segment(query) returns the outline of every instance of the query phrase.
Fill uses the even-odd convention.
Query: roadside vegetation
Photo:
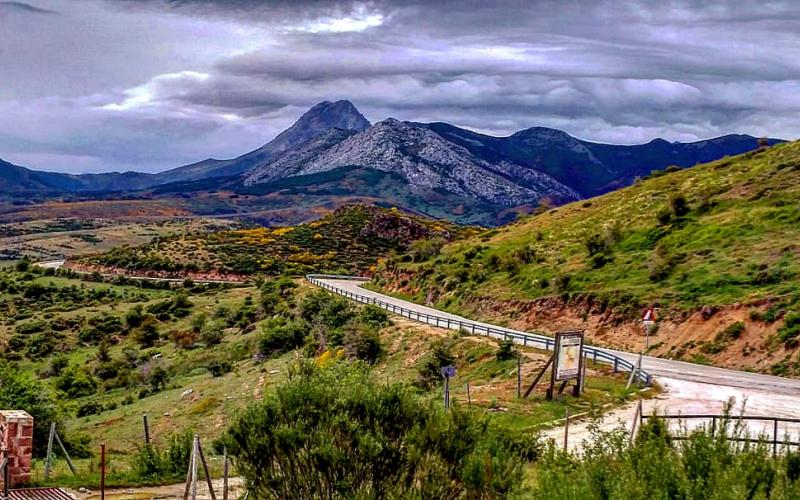
[[[739,341],[735,331],[721,334],[721,338],[695,339],[694,345],[664,345],[661,354],[675,356],[681,347],[686,359],[698,354],[724,364],[731,356],[730,346],[744,354],[734,358],[743,364],[768,356],[771,364],[756,367],[767,372],[780,360],[784,365],[783,373],[800,373],[796,352],[798,333],[794,319],[800,311],[800,143],[789,143],[687,169],[666,169],[619,191],[543,212],[499,228],[425,252],[409,252],[385,260],[375,274],[376,287],[420,302],[485,320],[513,320],[515,311],[536,309],[537,304],[567,309],[575,316],[594,316],[607,328],[637,321],[643,307],[653,304],[659,307],[662,319],[681,323],[700,311],[706,320],[730,306],[745,307],[751,311]],[[734,314],[720,330],[744,319]],[[751,329],[765,333],[759,340],[745,334]],[[627,347],[625,340],[616,339],[616,346]],[[780,353],[786,348],[787,359]]]
[[[602,367],[590,367],[586,394],[581,398],[566,396],[557,401],[543,401],[540,393],[527,400],[516,399],[516,349],[489,339],[466,336],[392,317],[377,307],[359,305],[284,276],[240,286],[199,285],[192,282],[170,283],[76,275],[72,272],[37,268],[25,260],[0,272],[0,307],[6,319],[0,325],[0,406],[25,409],[36,418],[34,477],[36,484],[95,486],[98,480],[97,457],[100,442],[107,445],[109,464],[108,485],[159,484],[180,481],[187,465],[188,446],[194,433],[201,435],[211,457],[213,474],[221,472],[219,439],[251,403],[275,397],[282,386],[295,383],[301,366],[342,366],[340,375],[347,380],[366,376],[368,389],[396,383],[403,403],[418,412],[431,408],[431,424],[450,421],[444,415],[436,416],[442,404],[441,367],[452,363],[459,372],[451,388],[453,403],[472,412],[469,425],[497,427],[498,432],[535,434],[543,425],[562,417],[567,406],[573,414],[625,403],[635,392],[625,389],[625,377]],[[51,481],[43,481],[43,459],[50,421],[54,423],[78,469],[78,476],[72,476],[58,451]],[[525,348],[520,353],[525,380],[531,379],[546,361],[546,354]],[[142,414],[149,415],[151,444],[143,443]],[[482,449],[492,444],[482,441],[474,445]]]

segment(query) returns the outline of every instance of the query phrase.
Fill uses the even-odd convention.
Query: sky
[[[657,137],[688,142],[735,132],[789,139],[800,138],[800,1],[523,1],[425,0],[354,2],[279,0],[0,0],[0,158],[30,168],[63,172],[158,171],[205,159],[234,157],[263,145],[320,100],[349,99],[373,123],[389,117],[423,122],[442,121],[498,136],[533,126],[556,127],[584,140],[622,144],[644,143]]]

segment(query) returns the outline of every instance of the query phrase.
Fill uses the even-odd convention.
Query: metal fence
[[[714,435],[731,424],[740,426],[747,425],[748,431],[726,435],[727,440],[739,442],[762,442],[772,446],[773,454],[777,454],[779,447],[800,446],[798,434],[800,433],[800,419],[796,418],[744,415],[737,415],[689,414],[687,415],[640,415],[640,421],[651,419],[677,420],[684,424],[684,430],[688,432],[701,426],[696,425],[692,427],[685,424],[690,421],[701,421],[700,425],[711,424],[707,428]],[[750,422],[760,422],[764,424],[759,432],[750,432]],[[684,440],[689,438],[684,431],[684,435],[673,433],[672,438],[676,440]],[[790,423],[795,426],[793,439],[789,436],[793,435],[785,430]],[[784,423],[784,438],[780,439],[779,428],[780,423]]]
[[[472,335],[481,335],[506,340],[510,340],[517,344],[552,351],[555,347],[555,340],[548,336],[523,332],[484,324],[464,319],[457,319],[442,315],[422,313],[374,298],[359,294],[327,283],[321,280],[329,279],[360,281],[366,282],[370,280],[362,277],[316,274],[306,275],[306,279],[313,284],[322,288],[362,303],[374,305],[388,311],[416,321],[443,328],[465,331]],[[651,385],[652,376],[643,370],[636,370],[635,364],[602,349],[590,346],[584,346],[583,351],[584,358],[593,362],[612,365],[615,372],[620,371],[629,372],[636,371],[636,378],[647,386]]]

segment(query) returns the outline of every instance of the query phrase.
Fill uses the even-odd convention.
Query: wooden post
[[[517,372],[516,374],[517,376],[516,397],[519,399],[521,396],[521,353],[517,352]]]
[[[213,488],[212,479],[209,470],[202,448],[200,441],[198,436],[197,445],[198,449],[198,453],[203,469],[210,495],[212,500],[216,500],[216,496]]]
[[[471,399],[470,386],[469,381],[467,381],[466,386],[466,390],[468,402],[468,406],[471,406]]]
[[[569,408],[568,405],[565,409],[565,419],[564,442],[564,450],[568,452],[568,446],[569,424]]]
[[[142,414],[143,423],[144,437],[145,445],[149,445],[150,443],[150,435],[148,422],[148,418],[147,414]]]
[[[631,429],[630,440],[633,441],[637,429],[637,425],[642,416],[642,402],[640,399],[637,403],[636,409],[633,420]]]
[[[55,432],[56,423],[52,422],[51,424],[48,441],[46,456],[46,461],[45,465],[44,478],[46,482],[49,478],[49,476],[52,463],[52,450]]]
[[[77,476],[77,473],[73,463],[68,453],[57,432],[54,432],[55,437],[56,441],[64,454],[65,458],[70,469],[73,474]]]
[[[450,379],[449,375],[445,375],[444,399],[444,406],[445,410],[448,410],[450,401],[449,400],[449,383]]]
[[[106,464],[106,446],[104,442],[101,445],[100,470],[100,488],[101,500],[105,500],[105,486]]]
[[[229,466],[226,446],[223,449],[223,500],[228,500],[228,486]]]
[[[193,444],[189,462],[187,470],[186,482],[184,491],[183,500],[188,500],[190,492],[191,485],[192,479],[192,473],[194,465],[195,453],[194,444]]]
[[[632,369],[626,387],[626,389],[630,387],[633,382],[635,376],[637,372],[641,370],[642,356],[640,352],[639,357],[637,363]]]
[[[548,360],[545,365],[542,369],[529,387],[526,391],[523,397],[527,398],[533,390],[553,362],[555,356],[551,356]]]
[[[199,435],[195,435],[193,445],[192,470],[192,479],[191,496],[191,500],[197,500],[197,485],[199,477],[198,470],[198,465]]]

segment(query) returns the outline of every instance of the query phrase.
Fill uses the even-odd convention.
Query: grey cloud
[[[557,127],[584,139],[611,142],[646,142],[659,135],[672,140],[692,140],[735,132],[794,138],[800,136],[800,4],[795,2],[595,1],[346,1],[338,2],[170,0],[38,0],[31,6],[61,11],[26,29],[12,24],[0,31],[0,67],[14,76],[0,88],[0,158],[28,160],[41,168],[57,157],[60,169],[158,169],[211,157],[235,156],[268,140],[310,106],[323,99],[351,99],[372,122],[391,116],[414,121],[444,121],[498,135],[537,125]],[[318,29],[333,18],[379,15],[381,21],[355,29]]]
[[[41,8],[27,3],[15,1],[4,1],[0,3],[0,15],[17,13],[26,14],[38,14],[49,15],[58,14],[57,11]]]

